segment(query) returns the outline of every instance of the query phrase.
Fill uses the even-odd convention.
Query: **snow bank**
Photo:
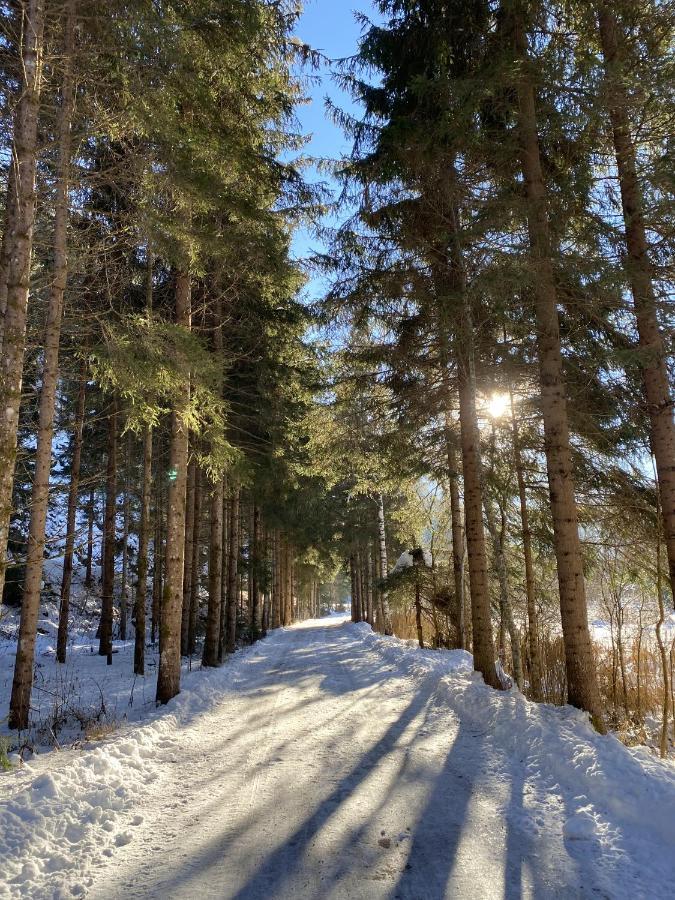
[[[234,660],[220,669],[194,671],[179,695],[164,707],[148,712],[146,704],[144,723],[124,726],[98,745],[90,744],[80,749],[40,754],[22,766],[0,776],[0,898],[29,897],[34,900],[84,896],[93,880],[92,871],[98,862],[132,840],[134,829],[144,821],[139,811],[171,765],[190,765],[181,742],[181,729],[217,705],[227,684],[241,677],[241,664],[258,650],[256,646],[239,652]],[[129,660],[125,660],[124,674],[116,661],[112,669],[129,678]],[[91,662],[105,664],[97,656]],[[154,675],[145,677],[154,685]]]
[[[420,651],[397,639],[374,633],[366,623],[347,625],[370,649],[407,674],[438,677],[437,692],[462,722],[487,735],[495,755],[502,758],[505,777],[512,777],[519,769],[540,796],[556,798],[565,808],[564,836],[570,855],[630,859],[632,872],[650,872],[655,881],[671,885],[674,873],[672,855],[675,820],[675,766],[652,755],[646,748],[628,748],[612,735],[600,736],[591,726],[587,715],[574,708],[532,703],[517,691],[497,692],[487,687],[479,674],[472,671],[472,655],[464,651]],[[650,897],[649,889],[636,883],[634,897]]]

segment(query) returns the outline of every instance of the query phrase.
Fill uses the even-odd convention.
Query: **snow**
[[[0,898],[120,897],[335,898],[482,898],[561,897],[670,898],[675,871],[672,831],[675,820],[675,767],[647,753],[594,733],[585,716],[574,709],[532,704],[516,691],[492,692],[472,670],[470,654],[463,651],[423,651],[335,616],[280,630],[213,670],[191,672],[179,696],[161,710],[143,708],[144,720],[121,725],[101,742],[41,755],[0,778]],[[129,663],[122,652],[113,667]]]
[[[413,567],[415,563],[413,556],[413,551],[404,551],[399,557],[391,573],[391,574],[399,572],[405,569]],[[429,568],[433,568],[433,558],[431,552],[427,549],[423,549],[422,554],[425,567]]]

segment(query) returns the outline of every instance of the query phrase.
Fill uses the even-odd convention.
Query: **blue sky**
[[[354,55],[360,34],[360,25],[355,21],[354,12],[359,11],[374,20],[380,19],[369,0],[307,0],[296,30],[299,37],[313,48],[332,60]],[[299,107],[297,113],[303,134],[311,135],[311,140],[303,151],[306,155],[321,158],[337,158],[350,151],[350,142],[326,114],[324,103],[326,95],[339,107],[348,111],[355,109],[348,95],[344,94],[332,80],[328,66],[324,66],[306,86],[306,93],[310,100],[308,104]],[[305,256],[311,249],[319,246],[315,237],[303,229],[294,236],[293,253],[300,257]],[[312,279],[308,287],[310,296],[321,289],[320,281]],[[309,180],[325,180],[325,176],[310,170],[305,174]]]

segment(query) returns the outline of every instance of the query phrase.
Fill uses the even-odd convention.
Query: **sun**
[[[509,395],[505,393],[495,392],[488,398],[487,405],[487,411],[489,416],[494,419],[498,419],[503,417],[509,409],[510,403]]]

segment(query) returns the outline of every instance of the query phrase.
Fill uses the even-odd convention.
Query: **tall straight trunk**
[[[488,498],[484,496],[484,507],[488,530],[491,539],[500,592],[500,607],[502,623],[509,635],[513,662],[513,673],[518,687],[522,692],[524,681],[521,652],[520,637],[513,618],[508,572],[504,548],[505,534],[505,517],[502,512],[501,532],[497,527],[494,510]]]
[[[439,322],[446,323],[452,308],[455,312],[454,348],[457,365],[460,437],[464,491],[464,508],[471,607],[474,669],[482,674],[486,683],[495,688],[500,687],[496,672],[486,551],[483,521],[482,470],[480,439],[476,409],[476,396],[473,318],[470,299],[468,295],[461,239],[461,228],[458,210],[451,192],[456,182],[455,166],[451,166],[448,175],[448,191],[447,204],[449,228],[449,255],[444,247],[440,255],[442,267],[434,271],[438,294]]]
[[[171,418],[171,435],[169,457],[170,480],[168,489],[165,584],[162,596],[160,631],[160,650],[156,698],[158,703],[165,704],[180,692],[181,656],[180,652],[185,540],[185,516],[188,452],[188,429],[184,417],[189,400],[190,382],[187,374]],[[189,273],[182,271],[177,274],[175,290],[176,304],[176,324],[186,330],[190,330],[191,316],[191,286]]]
[[[153,552],[153,576],[151,618],[151,641],[154,645],[157,638],[161,616],[161,602],[163,583],[163,518],[162,481],[161,477],[155,477],[154,515]],[[157,446],[156,460],[160,457],[161,446]]]
[[[656,464],[671,591],[675,603],[675,422],[673,416],[673,399],[668,376],[666,350],[658,319],[652,268],[649,257],[644,210],[644,197],[637,173],[636,154],[628,111],[631,105],[625,85],[624,75],[626,46],[611,3],[600,0],[598,7],[599,32],[607,75],[606,99],[612,131],[622,203],[627,253],[624,262],[633,297],[638,335],[644,390],[649,415],[651,445]]]
[[[134,649],[134,673],[141,676],[145,674],[146,607],[150,525],[150,509],[152,490],[152,430],[149,424],[145,424],[143,431],[143,462],[140,517],[138,540],[138,559],[137,578],[134,601],[135,634]],[[146,313],[151,317],[153,306],[153,276],[154,258],[150,242],[148,242],[146,265]]]
[[[113,399],[108,420],[108,437],[105,504],[103,538],[102,582],[101,595],[101,614],[99,630],[99,655],[106,656],[108,665],[112,664],[113,603],[114,595],[115,567],[116,515],[117,485],[117,418],[116,401]]]
[[[253,499],[252,506],[252,531],[250,543],[251,551],[250,556],[251,576],[251,617],[250,621],[251,639],[251,643],[258,639],[259,632],[259,616],[260,612],[259,579],[258,575],[259,567],[260,517],[260,509]]]
[[[373,592],[372,563],[371,546],[369,541],[367,548],[365,560],[366,572],[366,621],[373,627],[374,625]],[[317,607],[318,608],[318,600]]]
[[[137,580],[135,594],[135,628],[134,671],[135,675],[145,675],[146,609],[148,562],[148,553],[150,529],[150,507],[152,487],[152,430],[146,423],[143,433],[143,467],[140,518],[138,541],[138,563]]]
[[[121,584],[120,599],[120,615],[119,634],[120,640],[127,641],[128,593],[128,550],[130,519],[130,484],[129,475],[131,450],[130,446],[131,436],[130,432],[126,435],[125,450],[125,470],[123,504],[123,528]]]
[[[53,244],[54,254],[54,270],[48,305],[44,344],[44,362],[40,397],[35,468],[31,497],[31,509],[25,579],[10,709],[10,727],[25,728],[28,723],[33,672],[35,642],[42,581],[55,403],[58,378],[58,364],[63,302],[67,273],[68,180],[70,165],[70,135],[73,105],[73,65],[75,14],[74,0],[68,0],[64,31],[64,69],[62,89],[62,101],[57,120],[58,153]],[[19,234],[14,239],[8,270],[8,301],[2,371],[3,377],[18,379],[18,391],[12,395],[11,384],[6,384],[6,417],[13,420],[13,446],[16,447],[16,420],[10,412],[15,406],[18,418],[25,342],[25,323],[30,271],[30,248],[19,277],[22,284],[12,286],[14,258],[14,254],[19,252]],[[13,477],[13,458],[1,451],[7,446],[8,433],[3,433],[8,422],[0,425],[0,458],[3,462],[0,486],[2,492],[6,475]],[[14,373],[5,368],[6,360],[14,354]],[[0,519],[6,519],[0,493]],[[5,558],[6,532],[0,553]],[[3,583],[2,567],[0,567],[0,591]],[[23,322],[19,333],[17,329],[21,317]],[[0,521],[0,540],[2,540],[2,525]],[[11,489],[7,499],[11,505]],[[6,465],[12,472],[4,473]]]
[[[356,595],[356,621],[359,622],[363,621],[363,583],[362,560],[360,551],[357,549],[355,556],[355,573]]]
[[[220,626],[218,648],[218,659],[221,663],[223,658],[227,616],[227,596],[229,553],[229,543],[231,504],[230,488],[228,481],[224,476],[222,493],[223,501],[222,558],[221,575],[221,593]]]
[[[85,570],[85,579],[84,583],[86,588],[91,589],[93,582],[93,538],[94,524],[95,502],[95,492],[93,486],[89,490],[89,496],[87,508],[87,520],[88,524],[87,533],[87,550]]]
[[[288,626],[292,625],[294,620],[294,576],[293,553],[287,540],[285,545],[286,561],[286,565],[285,569],[286,577],[286,603],[285,624]]]
[[[455,595],[455,601],[457,605],[457,631],[458,645],[460,649],[466,649],[465,603],[464,590],[464,551],[465,541],[459,492],[458,461],[453,434],[451,444],[447,448],[449,475],[449,484],[451,519],[453,572]]]
[[[521,18],[515,17],[515,49],[520,64],[517,90],[522,166],[525,185],[532,265],[542,410],[544,423],[545,449],[554,534],[569,703],[589,712],[597,728],[604,731],[604,727],[594,659],[588,624],[586,597],[570,444],[566,389],[562,359],[557,306],[558,302],[553,265],[546,189],[541,163],[534,91],[525,30]]]
[[[358,600],[357,595],[356,566],[355,553],[351,553],[349,559],[350,588],[351,590],[351,622],[358,622],[358,609],[357,604]]]
[[[461,650],[466,647],[466,639],[464,617],[464,533],[459,494],[459,469],[455,430],[452,423],[451,402],[452,395],[449,366],[449,339],[446,311],[441,308],[438,312],[438,337],[444,409],[444,433],[450,501],[452,548],[454,590],[458,613],[458,643]]]
[[[373,576],[376,594],[376,626],[378,631],[384,633],[384,611],[382,605],[382,591],[379,586],[379,582],[381,578],[380,569],[381,563],[378,544],[376,539],[373,551]]]
[[[9,169],[6,196],[6,207],[3,233],[0,248],[0,353],[3,345],[5,319],[7,307],[7,279],[10,261],[10,239],[14,233],[14,219],[16,212],[16,205],[12,199],[16,192],[15,167],[10,165]]]
[[[196,477],[197,465],[196,458],[192,457],[188,465],[188,471],[186,495],[186,520],[182,610],[181,619],[181,652],[183,656],[188,654],[190,619],[192,564],[194,535],[195,513]]]
[[[465,328],[458,344],[458,376],[461,438],[464,490],[464,504],[471,604],[474,666],[476,671],[481,672],[486,683],[495,688],[500,687],[495,668],[495,655],[492,631],[488,573],[482,510],[481,460],[479,431],[477,423],[475,377],[470,346],[469,328]]]
[[[220,630],[222,571],[223,513],[223,482],[220,478],[212,488],[210,502],[209,568],[208,575],[208,600],[206,630],[202,661],[203,666],[218,666],[218,653]]]
[[[35,182],[38,116],[41,84],[44,19],[44,0],[27,0],[22,7],[23,19],[22,86],[15,113],[10,182],[14,188],[9,196],[5,227],[7,231],[6,306],[3,327],[3,341],[0,359],[0,511],[0,597],[3,591],[17,444],[17,435],[25,353],[26,329],[36,198]],[[29,612],[17,648],[17,665],[19,676],[12,708],[16,710],[10,719],[15,723],[21,723],[27,718],[34,648],[34,638],[29,638],[29,631],[37,628],[37,615]],[[23,684],[26,675],[29,683]]]
[[[65,663],[67,651],[69,607],[73,568],[77,508],[80,476],[86,391],[86,364],[84,361],[81,366],[73,436],[73,453],[69,488],[64,559],[61,585],[56,657],[57,662]]]
[[[262,541],[261,558],[264,562],[264,569],[265,575],[263,597],[261,632],[261,637],[265,638],[270,626],[270,613],[271,595],[269,578],[270,564],[269,530],[263,526]]]
[[[384,502],[382,493],[378,493],[376,500],[377,504],[377,524],[379,548],[379,557],[380,577],[383,581],[388,575],[388,568],[386,536],[384,506]],[[393,635],[393,630],[389,605],[386,590],[381,588],[380,596],[380,600],[383,616],[383,633],[386,635]]]
[[[525,582],[528,622],[529,679],[532,699],[539,702],[543,699],[541,677],[541,659],[539,645],[538,615],[536,606],[535,585],[531,534],[527,501],[527,492],[524,474],[521,441],[515,412],[512,391],[510,397],[514,465],[516,472],[518,488],[525,574]]]
[[[193,517],[194,521],[191,560],[189,611],[189,621],[187,653],[191,656],[196,652],[196,639],[199,614],[199,604],[201,548],[203,481],[201,470],[197,467],[195,478],[194,510]]]
[[[237,599],[239,543],[240,499],[240,486],[233,483],[232,490],[231,521],[229,551],[228,576],[227,621],[227,630],[225,648],[227,653],[234,653],[236,649]]]
[[[275,529],[273,535],[273,590],[272,613],[272,628],[276,629],[281,626],[281,609],[282,605],[281,598],[281,559],[280,536],[279,531]]]

